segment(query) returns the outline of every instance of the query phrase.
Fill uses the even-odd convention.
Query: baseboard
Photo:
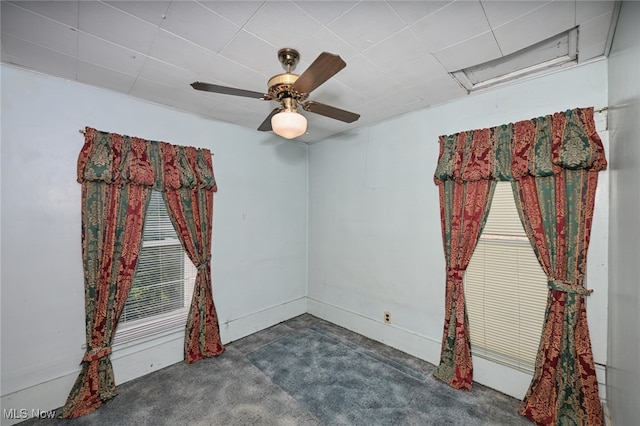
[[[440,358],[441,342],[391,324],[387,324],[382,321],[361,315],[351,311],[308,297],[308,313],[325,320],[353,331],[369,338],[400,350],[411,355],[437,365]]]
[[[345,328],[424,360],[438,366],[440,358],[441,341],[398,327],[392,324],[386,324],[382,321],[364,316],[336,306],[308,297],[308,313]],[[518,399],[522,399],[526,393],[532,378],[532,374],[518,370],[478,357],[473,357],[474,381]],[[598,377],[601,401],[605,402],[606,398],[605,367],[597,363],[596,372]]]
[[[307,297],[303,296],[294,300],[234,319],[226,321],[220,324],[220,328],[221,338],[224,344],[234,341],[270,327],[279,323],[303,314],[307,312]]]
[[[608,405],[606,401],[603,401],[602,404],[604,426],[613,426],[613,423]]]
[[[55,409],[63,405],[69,392],[75,381],[79,371],[66,375],[2,396],[0,404],[3,410],[2,417],[0,424],[5,425],[12,425],[33,417],[33,410],[40,410],[45,411]]]
[[[179,332],[137,345],[127,345],[121,348],[116,348],[111,358],[117,386],[118,385],[174,364],[183,360],[184,332]],[[45,413],[60,407],[65,403],[67,396],[79,373],[79,369],[50,380],[1,396],[0,403],[3,411],[0,424],[9,426],[25,420],[40,412]],[[300,298],[241,317],[220,324],[221,340],[226,344],[307,312],[307,297]]]

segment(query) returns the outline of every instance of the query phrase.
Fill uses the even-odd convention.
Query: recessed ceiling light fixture
[[[578,26],[572,29],[529,47],[494,60],[450,73],[460,84],[470,92],[489,87],[554,68],[558,68],[576,63],[578,59]]]

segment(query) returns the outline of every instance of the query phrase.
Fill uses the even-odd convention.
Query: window
[[[143,239],[133,283],[129,294],[114,337],[114,346],[140,340],[144,340],[184,329],[190,304],[197,271],[183,249],[171,222],[161,193],[153,190],[146,214],[143,232]]]
[[[465,277],[465,286],[472,351],[473,355],[478,356],[528,372],[533,372],[542,330],[548,290],[546,276],[538,262],[520,221],[513,195],[510,182],[498,182],[487,221],[475,251],[470,261]]]

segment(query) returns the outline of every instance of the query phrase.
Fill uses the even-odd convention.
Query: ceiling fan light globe
[[[297,112],[291,111],[283,111],[274,115],[271,120],[272,130],[278,135],[284,138],[289,139],[297,138],[305,133],[307,128],[307,119],[302,115]]]

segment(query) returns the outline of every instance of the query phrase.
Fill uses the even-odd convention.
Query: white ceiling
[[[284,47],[296,48],[302,56],[295,73],[301,74],[320,53],[325,51],[340,55],[348,66],[312,93],[309,99],[358,113],[362,118],[349,124],[307,112],[308,133],[297,140],[310,143],[359,127],[382,121],[398,115],[444,103],[468,95],[448,73],[507,55],[575,27],[579,27],[578,63],[600,57],[608,52],[615,24],[615,1],[517,1],[465,0],[453,1],[186,1],[1,1],[1,58],[3,62],[122,93],[214,119],[256,129],[277,104],[270,101],[196,91],[189,86],[195,80],[266,93],[268,78],[283,71],[277,57],[277,51]]]

